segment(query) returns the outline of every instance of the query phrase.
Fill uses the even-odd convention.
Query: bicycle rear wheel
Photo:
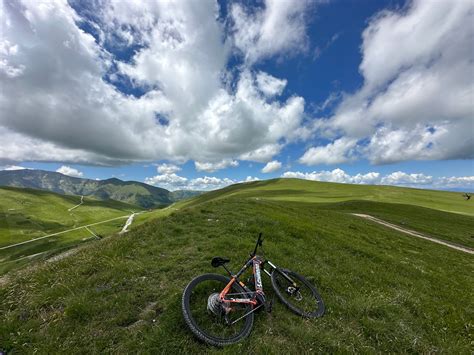
[[[324,314],[325,308],[322,298],[314,286],[302,276],[292,271],[285,269],[276,269],[272,272],[271,279],[272,285],[277,295],[284,304],[293,312],[304,317],[311,318],[321,317]],[[283,275],[287,276],[296,283],[296,288],[287,278]]]
[[[230,280],[230,278],[216,274],[206,274],[195,278],[188,284],[184,291],[182,299],[182,307],[184,319],[191,330],[197,338],[211,345],[218,346],[222,346],[236,343],[250,334],[254,319],[254,313],[248,313],[252,311],[251,304],[245,304],[231,303],[226,310],[226,306],[220,302],[218,295],[223,290]],[[245,291],[238,283],[234,283],[229,293],[240,294],[235,298],[245,298]]]

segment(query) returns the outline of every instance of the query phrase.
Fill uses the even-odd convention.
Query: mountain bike
[[[271,312],[273,302],[267,300],[263,287],[261,276],[261,270],[271,278],[271,283],[276,295],[291,311],[305,318],[315,318],[324,315],[325,308],[322,298],[314,286],[304,277],[290,270],[280,268],[262,256],[257,255],[257,249],[263,245],[262,233],[260,233],[253,251],[243,267],[234,275],[225,265],[231,260],[215,256],[211,261],[211,265],[216,268],[222,266],[230,277],[218,274],[204,274],[193,279],[185,288],[182,298],[182,310],[185,321],[196,337],[208,344],[215,346],[222,346],[236,343],[249,335],[253,325],[255,312],[263,307],[267,312]],[[248,268],[252,268],[252,275],[247,282],[252,288],[248,287],[240,278]]]

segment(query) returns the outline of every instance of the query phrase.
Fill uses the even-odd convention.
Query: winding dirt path
[[[73,210],[83,204],[83,200],[84,196],[82,194],[81,196],[81,200],[79,204],[74,206],[73,207],[68,209],[69,212]]]
[[[353,213],[353,215],[369,220],[387,227],[409,235],[419,238],[423,239],[439,244],[449,247],[456,250],[471,254],[474,254],[474,250],[470,248],[459,245],[441,240],[435,238],[430,236],[424,235],[420,233],[385,221],[369,215],[363,214],[359,214]]]

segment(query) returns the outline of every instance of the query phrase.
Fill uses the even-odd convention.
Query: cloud
[[[247,176],[246,179],[240,181],[228,178],[222,178],[206,176],[190,179],[172,173],[170,174],[165,174],[159,175],[145,179],[145,183],[167,189],[171,191],[180,190],[192,190],[207,191],[219,189],[233,184],[240,183],[251,182],[261,180],[257,177]]]
[[[148,184],[158,186],[166,189],[170,189],[175,190],[186,186],[188,182],[187,178],[179,176],[174,173],[164,174],[155,176],[150,178],[146,178],[144,182]]]
[[[437,183],[439,186],[453,188],[465,188],[474,189],[474,176],[467,176],[457,177],[454,176],[450,177],[443,177],[439,179],[438,179]]]
[[[5,165],[7,166],[2,166],[1,165],[0,170],[9,171],[20,170],[24,170],[28,168],[26,168],[21,166],[13,165]]]
[[[177,172],[181,170],[182,169],[178,166],[173,164],[168,164],[165,163],[157,165],[157,172],[161,174],[172,174]]]
[[[230,167],[236,167],[239,165],[238,161],[230,159],[226,159],[216,162],[200,162],[196,161],[195,163],[195,167],[197,171],[215,172],[215,171],[223,169]]]
[[[443,189],[456,188],[463,188],[470,189],[474,188],[474,176],[444,177],[435,177],[419,173],[409,173],[398,171],[383,176],[378,172],[371,172],[364,174],[351,175],[338,168],[331,171],[316,171],[310,172],[288,171],[281,175],[285,178],[296,178],[308,180],[356,184],[388,185],[427,188]]]
[[[381,184],[392,185],[428,185],[433,183],[433,177],[422,174],[408,174],[404,172],[398,171],[385,176],[380,180]]]
[[[214,1],[168,3],[164,2],[94,2],[86,8],[75,2],[4,2],[0,25],[3,31],[0,46],[0,80],[7,89],[0,92],[0,133],[2,137],[0,159],[12,161],[55,161],[109,165],[158,160],[211,162],[242,157],[249,160],[267,161],[286,144],[297,138],[295,134],[303,123],[305,100],[297,94],[281,100],[280,96],[287,79],[278,79],[265,72],[255,73],[250,63],[228,68],[232,52],[243,35],[239,26],[228,34],[218,17],[219,9]],[[290,6],[285,2],[269,1],[254,19],[259,27],[256,51],[251,60],[302,49],[306,40],[305,11],[309,5],[302,1]],[[85,33],[78,25],[86,23],[91,30]],[[249,14],[241,5],[236,5],[244,14]],[[277,28],[284,34],[273,37]]]
[[[62,165],[64,166],[62,166],[56,170],[56,172],[73,177],[79,177],[77,178],[83,177],[83,173],[76,169],[68,166]]]
[[[267,0],[262,8],[255,10],[251,12],[240,4],[235,3],[231,7],[231,17],[233,21],[234,40],[236,46],[243,55],[247,63],[253,63],[277,55],[294,54],[304,51],[307,46],[306,23],[308,18],[306,18],[311,6],[311,1],[289,1]]]
[[[117,165],[126,163],[128,160],[121,158],[112,158],[94,153],[81,149],[70,149],[62,147],[54,143],[45,141],[27,136],[23,134],[11,131],[0,126],[0,135],[2,142],[0,145],[0,162],[37,161],[56,161],[74,163],[90,163],[98,165]]]
[[[231,179],[227,178],[221,178],[204,176],[206,177],[203,177],[192,179],[186,189],[197,190],[213,190],[221,188],[235,183],[235,181]]]
[[[282,146],[278,144],[268,144],[249,152],[242,154],[239,158],[243,160],[253,161],[260,162],[267,162],[272,159],[272,157],[278,154],[282,148]]]
[[[354,176],[348,174],[343,170],[338,168],[331,171],[321,171],[317,172],[315,171],[308,173],[288,171],[283,174],[282,177],[287,178],[294,178],[317,181],[321,181],[342,183],[363,184],[373,184],[377,183],[380,179],[380,174],[376,172],[370,172],[366,174],[358,174]]]
[[[337,164],[347,162],[353,159],[355,155],[355,148],[358,140],[349,138],[343,137],[325,146],[319,147],[313,147],[307,150],[299,160],[302,163],[307,165],[328,164]]]
[[[260,71],[256,77],[257,85],[261,92],[262,92],[268,97],[272,97],[276,95],[281,95],[281,94],[287,83],[287,80],[283,79],[278,79],[264,72]]]
[[[431,2],[416,0],[401,10],[391,11],[384,10],[372,18],[363,33],[362,58],[359,70],[364,79],[362,87],[353,94],[345,93],[333,116],[325,120],[323,126],[318,127],[321,134],[341,136],[349,140],[358,140],[356,158],[366,158],[376,165],[408,160],[453,159],[472,159],[474,155],[474,124],[472,106],[473,91],[472,76],[474,69],[474,53],[472,49],[474,3],[462,0],[437,2],[435,7]],[[330,154],[320,154],[320,160],[303,159],[309,164],[330,163],[332,159]],[[338,152],[338,157],[343,157],[355,148],[349,144],[344,152]],[[308,151],[314,152],[314,147]]]
[[[248,182],[259,181],[261,180],[257,177],[247,176],[245,180],[239,181],[241,182],[245,182],[243,183]]]
[[[168,174],[158,175],[150,178],[146,178],[144,182],[148,184],[156,186],[167,189],[171,191],[178,190],[196,190],[205,191],[217,189],[236,183],[237,182],[229,178],[225,178],[209,177],[207,176],[191,179],[184,177],[172,173]]]
[[[282,163],[276,160],[270,162],[268,162],[261,171],[263,172],[261,173],[271,173],[281,169],[282,165]]]

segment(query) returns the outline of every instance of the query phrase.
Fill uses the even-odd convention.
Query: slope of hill
[[[72,354],[86,349],[90,352],[211,353],[243,353],[428,352],[465,353],[471,352],[472,320],[474,316],[474,266],[471,255],[400,233],[366,221],[348,213],[357,210],[405,218],[402,204],[356,201],[329,203],[301,202],[318,196],[302,193],[300,181],[288,180],[235,186],[178,203],[160,212],[163,217],[137,227],[119,238],[107,238],[88,245],[76,254],[56,262],[39,264],[34,269],[10,274],[0,289],[1,339],[6,352],[54,352],[58,349]],[[240,344],[222,349],[209,348],[195,340],[182,319],[180,304],[182,290],[193,277],[206,272],[223,272],[210,267],[210,259],[215,255],[231,257],[230,269],[235,270],[241,266],[260,231],[264,232],[266,256],[276,264],[290,268],[306,276],[318,286],[327,306],[327,313],[322,319],[304,320],[292,314],[276,301],[271,315],[258,313],[252,334]],[[397,202],[411,200],[410,212],[420,224],[426,214],[446,230],[462,235],[464,228],[449,218],[466,218],[473,226],[474,217],[418,207],[416,203],[426,203],[426,196],[417,194],[403,195],[412,190],[397,190]],[[328,185],[326,191],[332,191],[337,202],[349,192],[341,185]],[[434,206],[447,209],[440,194],[433,194]],[[263,285],[270,298],[274,294],[266,278]],[[449,209],[461,209],[453,199],[447,202]],[[283,182],[286,190],[285,196],[280,187]],[[278,192],[270,195],[271,187]]]
[[[114,178],[103,180],[94,180],[71,177],[55,172],[24,169],[26,170],[4,171],[0,171],[0,186],[24,187],[28,188],[45,190],[68,195],[81,195],[88,196],[103,200],[115,200],[139,206],[145,208],[151,208],[162,207],[170,204],[175,200],[170,194],[168,190],[160,188],[134,181],[124,181]]]
[[[106,235],[119,231],[120,226],[124,224],[124,220],[134,211],[141,210],[136,206],[112,200],[102,201],[85,198],[81,201],[80,196],[67,196],[41,190],[7,187],[0,187],[0,273],[20,265],[14,261],[21,259],[23,264],[32,259],[32,255],[52,252],[75,245],[85,238],[89,239],[94,234]],[[103,221],[109,221],[87,229],[76,230],[56,236],[35,240],[48,235]],[[7,248],[9,246],[31,240],[35,241]]]
[[[357,200],[414,205],[443,211],[474,215],[474,201],[464,199],[462,195],[457,192],[408,188],[391,186],[346,184],[312,181],[296,179],[275,179],[271,180],[258,181],[233,185],[220,190],[216,190],[188,201],[189,206],[214,199],[231,197],[248,198],[256,198],[270,200],[289,201],[313,203],[327,203]]]
[[[170,199],[175,202],[193,197],[198,196],[206,192],[204,191],[184,190],[177,190],[175,191],[171,191],[170,194]]]

